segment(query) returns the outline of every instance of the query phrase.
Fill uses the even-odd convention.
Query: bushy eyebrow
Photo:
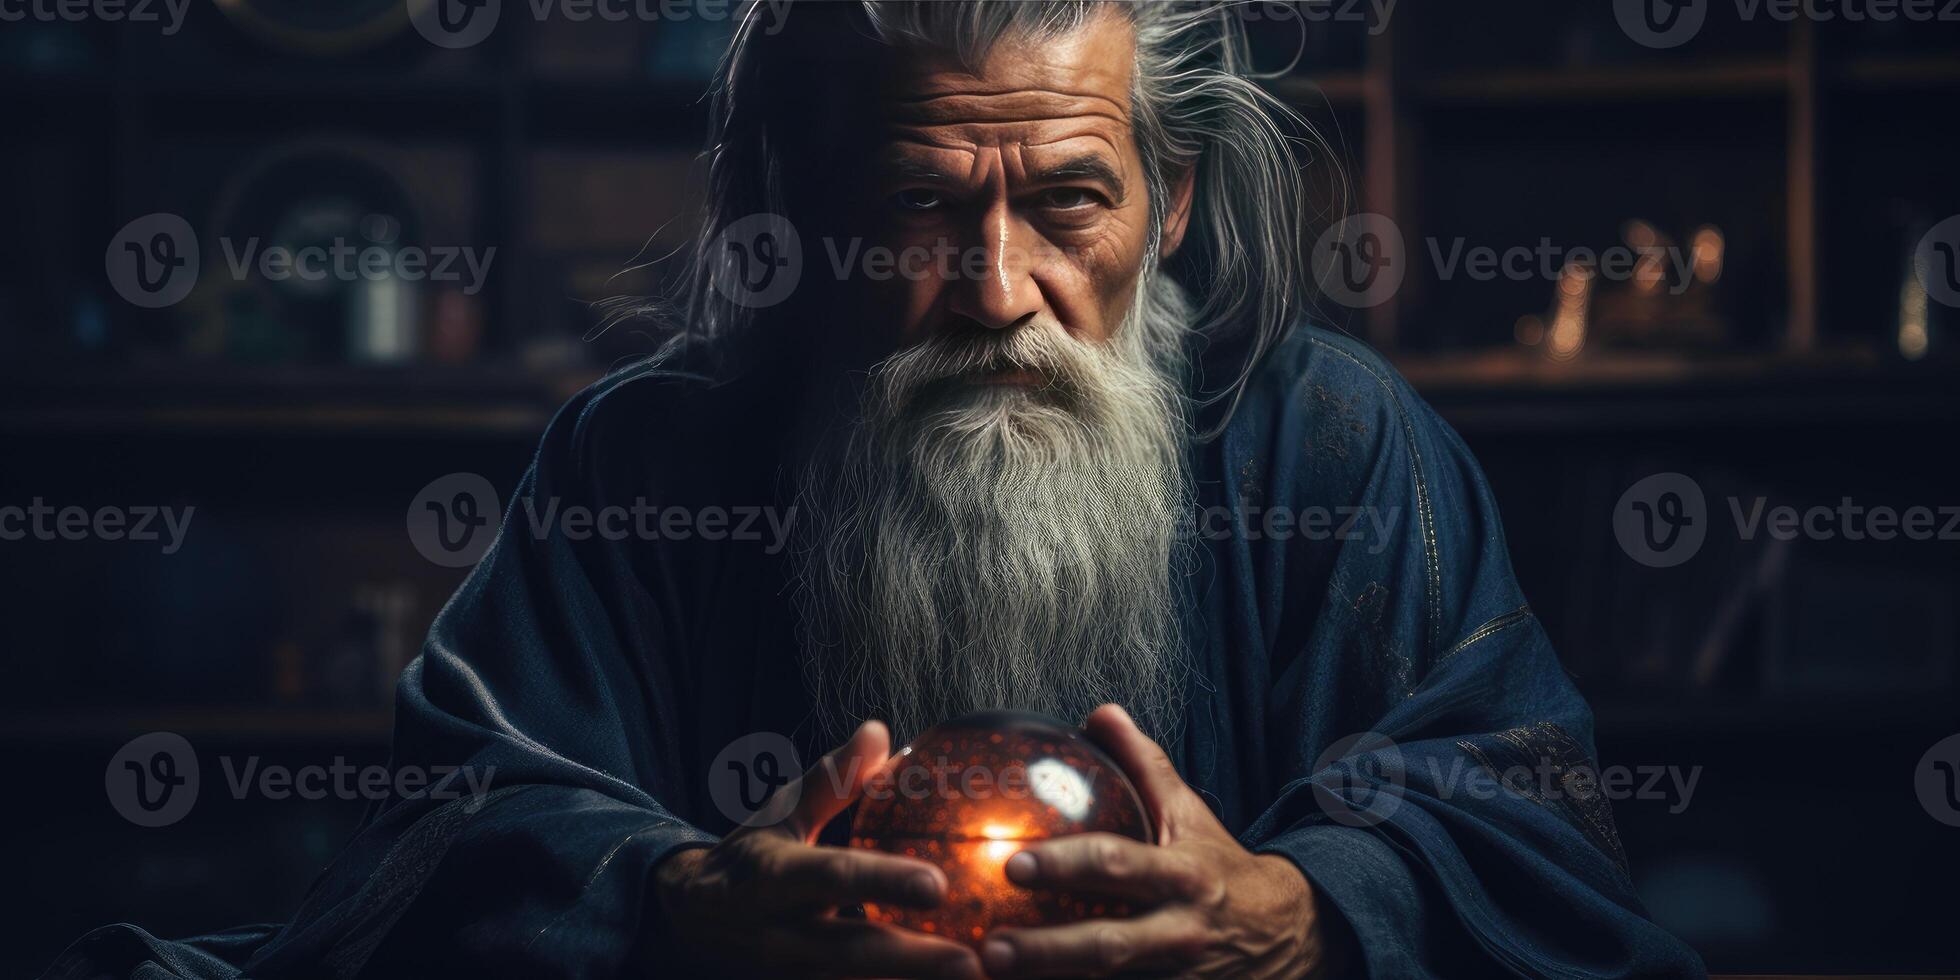
[[[1126,196],[1126,185],[1119,173],[1101,156],[1094,154],[1083,154],[1051,166],[1032,170],[1028,175],[1030,181],[1044,184],[1075,180],[1088,180],[1101,183],[1109,190],[1112,196],[1120,201]]]
[[[1102,184],[1113,199],[1119,202],[1126,198],[1127,186],[1118,171],[1100,155],[1089,153],[1073,157],[1050,166],[1033,169],[1027,173],[1028,182],[1039,185],[1054,184],[1075,180],[1087,180]],[[901,180],[913,180],[929,183],[943,183],[951,179],[937,168],[919,160],[902,157],[894,157],[886,161],[883,168],[889,177]]]
[[[890,176],[902,179],[938,182],[947,180],[946,175],[934,167],[915,160],[901,157],[888,160],[885,167]]]

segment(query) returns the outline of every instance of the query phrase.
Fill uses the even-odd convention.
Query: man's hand
[[[710,849],[685,850],[662,861],[656,870],[657,891],[672,941],[701,968],[712,968],[720,975],[980,978],[980,965],[972,950],[947,940],[874,922],[837,918],[836,907],[871,902],[931,908],[944,899],[947,883],[941,870],[923,861],[869,851],[813,845],[821,828],[860,794],[866,781],[888,759],[891,737],[883,724],[872,720],[805,774],[799,786],[786,786],[778,792],[800,792],[794,810],[774,826],[741,828]]]
[[[1310,884],[1291,861],[1278,855],[1254,855],[1240,846],[1194,791],[1182,781],[1164,750],[1140,731],[1122,708],[1107,704],[1090,715],[1085,728],[1133,779],[1157,821],[1162,847],[1108,834],[1073,835],[1031,845],[1007,861],[1007,876],[1018,885],[1100,894],[1123,899],[1144,911],[1129,919],[1095,919],[1053,927],[997,929],[987,936],[981,954],[990,977],[1098,976],[1131,972],[1204,977],[1297,977],[1318,974],[1325,964],[1322,933]]]

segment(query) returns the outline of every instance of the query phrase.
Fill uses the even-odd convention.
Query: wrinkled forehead
[[[1042,142],[1064,138],[1070,130],[1129,131],[1131,91],[1135,57],[1135,34],[1127,18],[1118,13],[1097,14],[1080,28],[1052,36],[1007,35],[994,45],[981,64],[969,65],[947,52],[913,49],[893,53],[888,80],[877,101],[879,118],[889,127],[961,143]]]

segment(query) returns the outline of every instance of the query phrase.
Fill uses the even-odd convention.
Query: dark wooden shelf
[[[1803,376],[1868,377],[1885,370],[1884,362],[1871,349],[1858,347],[1803,353],[1764,352],[1610,351],[1587,352],[1569,360],[1554,360],[1536,349],[1517,347],[1458,353],[1407,355],[1395,359],[1396,365],[1412,383],[1427,390],[1559,390],[1623,388],[1665,389],[1707,382],[1751,382]]]
[[[209,434],[264,432],[373,433],[408,436],[450,434],[535,438],[564,401],[599,376],[596,370],[533,371],[511,367],[325,367],[189,364],[175,367],[130,367],[67,371],[0,380],[0,431],[89,433],[126,432]]]
[[[0,431],[81,434],[131,433],[208,435],[256,433],[321,433],[344,434],[372,433],[403,437],[442,435],[473,435],[529,438],[539,435],[550,421],[548,409],[477,407],[443,409],[345,405],[331,406],[230,408],[64,408],[0,410]]]
[[[19,740],[120,740],[155,731],[167,731],[187,736],[229,739],[276,739],[386,742],[392,730],[391,712],[387,709],[341,710],[306,708],[269,708],[181,707],[171,708],[7,711],[0,720],[0,738]]]
[[[1783,96],[1789,91],[1791,74],[1786,62],[1766,60],[1689,66],[1511,70],[1467,73],[1424,80],[1415,85],[1415,94],[1425,103],[1449,105],[1504,105],[1573,102],[1639,101],[1684,98]]]
[[[1567,362],[1555,362],[1532,350],[1512,349],[1455,355],[1403,356],[1394,361],[1407,379],[1458,429],[1486,434],[1653,430],[1725,426],[1772,426],[1860,422],[1929,422],[1960,419],[1960,370],[1951,364],[1903,364],[1884,360],[1866,349],[1850,349],[1810,353],[1704,354],[1595,352]]]
[[[1836,74],[1846,87],[1864,90],[1892,92],[1901,90],[1922,89],[1938,90],[1960,86],[1960,56],[1940,57],[1921,57],[1896,58],[1855,58],[1845,63]]]

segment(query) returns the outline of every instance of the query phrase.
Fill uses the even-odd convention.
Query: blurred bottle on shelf
[[[1623,225],[1622,242],[1635,255],[1631,275],[1604,291],[1600,299],[1598,338],[1602,344],[1617,347],[1661,349],[1705,349],[1723,346],[1731,341],[1727,322],[1715,312],[1717,287],[1721,279],[1726,256],[1726,239],[1719,228],[1705,224],[1693,230],[1685,247],[1650,222],[1635,217]]]
[[[434,310],[427,339],[427,356],[436,363],[459,364],[473,360],[478,354],[483,334],[483,309],[477,298],[465,294],[461,289],[451,287],[438,290],[434,297]]]
[[[1908,222],[1899,264],[1897,302],[1892,331],[1899,355],[1909,361],[1948,355],[1960,316],[1960,215],[1937,221],[1922,214]]]
[[[1727,320],[1718,311],[1721,298],[1718,289],[1726,260],[1727,242],[1720,228],[1706,223],[1692,231],[1685,248],[1648,221],[1636,218],[1623,224],[1621,248],[1567,259],[1556,281],[1551,308],[1545,316],[1527,315],[1518,319],[1513,334],[1520,345],[1540,348],[1550,359],[1562,361],[1576,357],[1585,349],[1708,350],[1733,344],[1733,333]]]

